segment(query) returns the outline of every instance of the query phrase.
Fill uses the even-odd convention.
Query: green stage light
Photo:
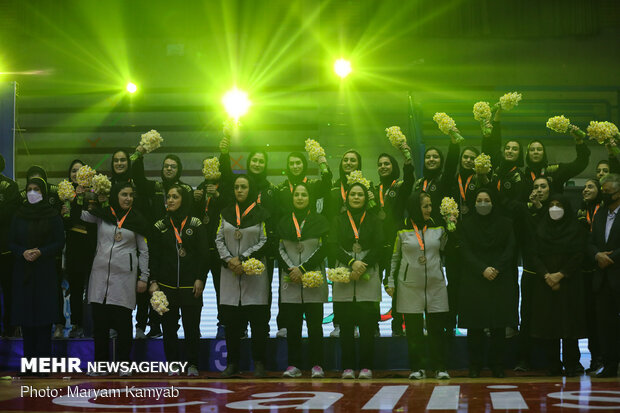
[[[334,65],[334,70],[337,75],[343,79],[349,75],[352,71],[351,64],[348,60],[342,58],[337,60],[336,61]]]
[[[235,88],[226,93],[223,97],[222,102],[228,115],[233,118],[237,120],[248,112],[251,102],[248,97],[247,93],[244,92]]]
[[[126,88],[127,92],[132,93],[132,94],[136,92],[137,91],[137,87],[134,83],[130,82],[128,84],[127,82]]]

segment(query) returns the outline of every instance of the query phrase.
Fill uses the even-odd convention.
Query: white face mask
[[[475,205],[476,210],[480,215],[485,216],[491,213],[492,209],[492,204],[489,202],[477,202]]]
[[[35,204],[43,200],[43,195],[39,192],[32,190],[27,192],[27,198],[30,204]]]
[[[556,206],[553,206],[549,208],[549,214],[552,220],[559,220],[563,217],[564,213],[564,209],[560,207]]]

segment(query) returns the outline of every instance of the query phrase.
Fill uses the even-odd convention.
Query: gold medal
[[[385,220],[386,216],[385,210],[381,209],[378,214],[378,218],[381,220]]]
[[[464,215],[468,213],[469,211],[469,209],[467,205],[462,205],[461,210],[462,214]]]
[[[210,219],[208,215],[205,215],[202,221],[205,225],[209,223],[210,221]]]
[[[343,205],[340,210],[341,213],[345,212],[347,210],[345,205]]]
[[[114,237],[115,241],[121,241],[122,239],[122,233],[120,232],[116,232],[115,236]]]
[[[236,229],[234,233],[234,237],[237,241],[238,240],[242,239],[243,235],[241,231],[238,229]]]
[[[418,262],[423,265],[426,264],[426,258],[425,256],[421,256],[418,258]]]
[[[362,252],[362,247],[360,243],[356,241],[353,245],[352,248],[353,252],[357,254],[360,254],[358,253]]]
[[[298,252],[301,253],[304,251],[304,245],[300,242],[298,242],[297,247]]]
[[[178,251],[179,256],[181,257],[185,257],[186,255],[186,251],[182,246]]]

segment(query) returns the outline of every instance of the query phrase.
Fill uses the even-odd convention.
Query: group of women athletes
[[[165,157],[160,181],[147,180],[144,173],[143,154],[132,164],[128,151],[116,150],[112,158],[112,189],[109,196],[97,199],[76,184],[75,172],[84,162],[73,160],[68,172],[78,194],[69,208],[63,207],[64,219],[57,213],[60,203],[43,170],[31,168],[8,233],[8,249],[14,254],[12,324],[22,326],[28,356],[49,354],[49,328],[55,323],[58,305],[55,260],[66,241],[66,267],[76,303],[71,307],[81,307],[75,288],[88,284],[87,298],[93,313],[96,361],[108,359],[108,330],[113,327],[118,333],[117,360],[129,360],[132,334],[131,313],[136,305],[136,293],[163,291],[170,303],[161,319],[167,361],[178,361],[177,324],[182,317],[190,375],[198,375],[202,295],[208,271],[212,273],[218,300],[218,318],[226,328],[228,363],[222,374],[225,378],[239,373],[240,339],[250,323],[255,376],[264,377],[273,269],[277,264],[280,279],[279,318],[287,333],[289,366],[282,375],[299,378],[303,365],[311,365],[311,377],[323,377],[323,306],[329,296],[326,268],[345,267],[350,273],[348,282],[332,282],[335,321],[340,327],[342,379],[367,378],[372,378],[374,343],[382,287],[393,299],[394,326],[396,333],[404,320],[412,379],[424,379],[432,369],[437,379],[449,379],[446,356],[450,334],[456,326],[468,329],[470,377],[478,377],[484,364],[484,339],[489,334],[491,343],[488,364],[494,376],[502,378],[506,329],[521,326],[518,368],[527,370],[532,347],[545,348],[551,374],[581,374],[577,339],[589,336],[594,370],[600,362],[587,276],[595,267],[594,260],[583,255],[591,223],[600,206],[601,190],[597,179],[615,167],[615,162],[597,165],[597,178],[589,180],[583,192],[583,208],[575,215],[568,199],[562,195],[564,184],[587,167],[590,153],[585,143],[576,137],[576,160],[550,166],[543,142],[533,140],[526,149],[515,139],[501,144],[500,112],[496,112],[491,135],[482,138],[482,151],[492,156],[492,172],[476,174],[473,161],[480,151],[472,145],[462,149],[453,139],[445,156],[435,147],[425,148],[422,174],[415,179],[412,160],[405,156],[402,181],[398,160],[384,152],[377,158],[378,183],[349,183],[349,174],[362,168],[362,156],[352,149],[341,158],[338,178],[333,182],[325,157],[319,159],[320,178],[308,179],[306,156],[295,151],[287,157],[285,181],[276,187],[267,180],[268,153],[260,151],[249,153],[245,175],[232,174],[227,137],[220,144],[220,179],[203,181],[195,190],[181,181],[182,162],[175,154]],[[446,195],[458,200],[459,216],[442,217],[438,207]],[[263,261],[266,270],[259,274],[246,275],[243,263],[253,258]],[[320,271],[324,282],[314,287],[303,287],[304,273]],[[301,334],[304,317],[308,327],[309,353],[305,360],[301,353]],[[519,323],[518,263],[524,266]],[[359,327],[359,357],[356,361],[354,333]],[[96,250],[89,250],[90,239],[96,239]],[[560,339],[563,343],[564,360],[560,360]],[[456,224],[456,231],[447,231],[448,223]]]

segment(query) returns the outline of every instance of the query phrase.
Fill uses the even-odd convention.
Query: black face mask
[[[601,195],[602,200],[606,206],[608,206],[614,203],[615,199],[614,201],[613,196],[617,194],[620,191],[617,191],[613,193],[602,193],[602,197]]]

